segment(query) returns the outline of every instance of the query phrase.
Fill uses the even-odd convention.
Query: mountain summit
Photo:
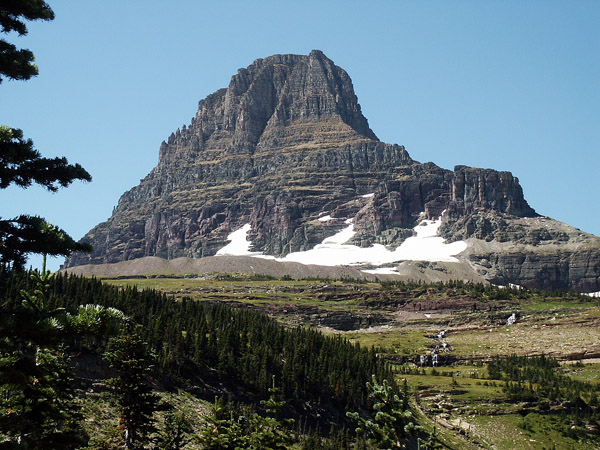
[[[403,146],[380,143],[363,115],[349,75],[317,49],[308,55],[276,55],[256,61],[233,76],[228,86],[201,100],[195,117],[161,144],[158,164],[140,184],[123,195],[110,218],[87,233],[83,240],[95,246],[92,255],[76,254],[67,260],[65,267],[93,264],[107,264],[154,256],[171,260],[179,257],[200,258],[226,254],[322,265],[353,265],[368,272],[429,279],[469,278],[550,288],[572,288],[584,291],[600,291],[600,239],[548,218],[538,216],[525,200],[517,179],[507,172],[458,166],[452,171],[412,160]]]

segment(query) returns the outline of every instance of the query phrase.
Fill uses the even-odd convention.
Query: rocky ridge
[[[255,251],[277,256],[310,249],[345,226],[341,220],[318,221],[325,213],[336,218],[353,219],[355,234],[350,243],[365,247],[380,243],[394,249],[413,233],[412,229],[422,218],[435,219],[444,214],[440,232],[449,242],[466,239],[470,247],[459,256],[462,264],[492,282],[600,291],[600,239],[547,219],[543,222],[525,200],[517,178],[512,173],[458,166],[452,171],[411,159],[404,147],[380,142],[362,113],[349,75],[318,50],[307,55],[276,55],[256,61],[233,76],[228,86],[200,101],[195,117],[161,144],[158,165],[135,187],[123,195],[110,218],[87,233],[83,240],[95,246],[92,255],[76,254],[66,261],[65,268],[88,264],[107,264],[151,256],[167,259],[209,257],[227,244],[227,235],[247,223],[251,226],[249,236]]]

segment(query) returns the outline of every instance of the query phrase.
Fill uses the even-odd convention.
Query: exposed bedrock
[[[512,173],[458,166],[452,171],[412,160],[404,147],[379,141],[362,113],[349,75],[318,50],[307,55],[277,55],[257,60],[233,76],[228,87],[215,92],[199,102],[195,117],[160,145],[158,164],[138,185],[122,195],[111,217],[88,232],[83,239],[95,248],[91,254],[75,254],[66,261],[66,267],[117,262],[148,256],[167,258],[212,256],[227,243],[227,235],[249,222],[253,250],[279,256],[311,248],[347,225],[343,221],[353,218],[356,233],[351,242],[364,247],[378,243],[396,247],[413,234],[412,228],[423,218],[443,217],[440,233],[449,241],[475,239],[487,242],[514,242],[532,247],[524,260],[501,251],[493,261],[499,272],[516,284],[539,283],[538,275],[544,277],[544,285],[581,288],[598,285],[598,268],[593,250],[588,256],[572,243],[575,233],[538,224],[534,226],[519,220],[538,216],[525,200],[517,178]],[[558,259],[538,255],[534,246],[551,243],[566,246]],[[553,277],[535,271],[536,263],[557,274]],[[589,236],[579,246],[599,239]],[[332,220],[318,221],[322,215],[332,216]]]
[[[557,250],[553,253],[539,252],[521,252],[499,253],[484,255],[475,255],[471,257],[471,261],[477,264],[483,264],[491,269],[487,277],[491,282],[501,285],[506,285],[510,283],[518,283],[525,286],[547,289],[571,289],[583,292],[600,292],[600,248],[579,250],[572,252]]]

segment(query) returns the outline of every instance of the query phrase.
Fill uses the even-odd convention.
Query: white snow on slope
[[[598,292],[594,292],[586,293],[585,295],[596,298],[600,298],[600,291]]]
[[[257,255],[261,253],[257,252],[251,252],[250,250],[251,242],[247,240],[247,234],[251,228],[251,224],[245,224],[243,227],[229,234],[228,238],[231,242],[216,252],[216,255],[240,256],[245,255]]]
[[[333,219],[330,215],[326,215],[321,217],[320,218],[319,216],[318,221],[322,222],[326,222],[331,220]]]
[[[370,198],[374,196],[376,194],[372,193],[370,193],[368,194],[362,195],[359,197],[364,198]]]
[[[380,244],[375,244],[367,249],[346,243],[356,234],[351,218],[345,221],[348,226],[332,236],[326,238],[311,250],[290,253],[283,258],[276,258],[272,256],[250,251],[250,243],[247,239],[247,232],[251,229],[249,224],[227,236],[232,241],[217,252],[217,255],[246,255],[280,261],[285,261],[328,266],[369,264],[376,266],[388,265],[395,262],[408,260],[419,261],[444,262],[459,262],[454,256],[465,250],[467,245],[463,240],[446,245],[443,238],[436,234],[441,223],[441,216],[437,221],[425,220],[414,228],[416,235],[405,240],[399,247],[392,251]]]
[[[364,270],[361,271],[367,273],[371,274],[392,275],[398,275],[399,273],[396,269],[395,267],[380,267],[382,268]]]
[[[314,248],[324,245],[341,245],[345,243],[351,239],[356,233],[353,229],[353,225],[351,223],[350,225],[332,236],[324,239],[321,244],[319,244]],[[305,253],[303,252],[297,252],[300,253]]]

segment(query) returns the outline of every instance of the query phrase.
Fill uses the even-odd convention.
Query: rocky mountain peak
[[[396,268],[382,268],[387,272],[415,278],[415,273],[402,274],[403,261],[440,262],[439,256],[417,248],[406,250],[410,237],[421,236],[418,244],[447,250],[439,241],[444,239],[461,254],[443,257],[448,279],[459,273],[501,284],[511,283],[556,288],[572,287],[582,290],[600,290],[600,239],[538,215],[526,202],[518,180],[509,172],[458,166],[452,171],[412,160],[403,146],[379,142],[362,113],[349,75],[317,49],[306,55],[276,55],[257,60],[233,75],[227,88],[220,89],[199,102],[195,117],[160,145],[159,163],[139,185],[123,194],[111,217],[88,232],[82,240],[94,246],[92,255],[72,255],[65,266],[114,263],[145,257],[158,257],[167,259],[211,257],[228,245],[231,235],[242,236],[243,254],[257,253],[270,258],[302,254],[328,242],[340,251],[361,255],[348,264],[383,261],[394,263]],[[438,269],[428,269],[430,274],[439,277]]]
[[[250,66],[241,69],[232,77],[228,87],[218,91],[199,102],[197,113],[190,126],[172,135],[161,148],[160,162],[167,164],[181,157],[176,152],[180,144],[192,140],[196,150],[211,149],[216,142],[226,155],[249,155],[279,147],[280,128],[285,127],[303,127],[309,134],[306,138],[324,140],[331,138],[326,130],[314,125],[326,122],[341,130],[345,129],[346,138],[360,137],[373,140],[378,140],[362,113],[350,78],[344,70],[337,66],[320,51],[314,50],[308,56],[287,54],[277,55],[254,61]],[[333,136],[338,141],[340,136]]]

